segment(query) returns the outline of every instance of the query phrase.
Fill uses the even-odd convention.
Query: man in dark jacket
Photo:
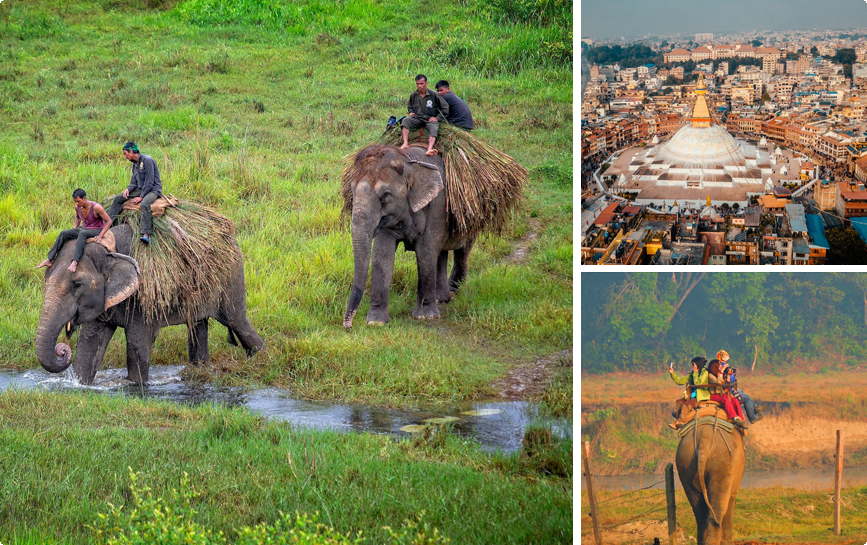
[[[132,174],[130,183],[123,193],[115,198],[108,212],[111,219],[115,221],[122,211],[124,203],[132,198],[133,203],[140,204],[142,217],[141,222],[141,242],[149,245],[149,237],[152,232],[152,219],[151,206],[162,194],[162,188],[158,168],[153,158],[141,153],[135,142],[127,142],[123,147],[124,157],[132,163]]]
[[[441,80],[436,83],[436,92],[449,104],[449,112],[446,118],[450,123],[465,130],[472,130],[474,127],[473,119],[469,108],[465,102],[450,90],[449,82],[445,80]]]
[[[439,152],[433,148],[438,132],[439,123],[449,114],[449,105],[441,96],[427,88],[427,76],[420,74],[415,77],[417,89],[410,97],[408,103],[408,115],[402,120],[402,129],[403,143],[400,149],[407,149],[409,131],[418,129],[426,128],[429,134],[427,155],[435,155]]]

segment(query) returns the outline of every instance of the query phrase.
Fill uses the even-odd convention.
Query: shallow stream
[[[124,379],[127,369],[111,369],[98,372],[93,386],[80,385],[71,374],[71,367],[66,373],[50,374],[42,369],[20,372],[0,370],[0,392],[11,387],[26,390],[39,388],[54,391],[93,391],[113,395],[124,395],[167,400],[188,405],[207,403],[244,407],[264,417],[291,422],[301,427],[342,431],[368,432],[395,436],[410,437],[412,433],[401,431],[402,427],[423,424],[425,419],[453,417],[453,430],[461,436],[475,438],[486,451],[514,452],[520,449],[525,429],[534,422],[543,422],[551,425],[553,432],[561,438],[572,439],[572,423],[565,419],[540,419],[537,405],[521,401],[488,400],[462,403],[443,409],[394,409],[363,405],[309,401],[292,398],[288,391],[274,388],[252,389],[190,384],[182,381],[180,375],[183,366],[151,366],[150,383],[146,386],[135,385]]]

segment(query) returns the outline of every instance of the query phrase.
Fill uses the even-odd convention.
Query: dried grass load
[[[180,311],[188,324],[194,323],[198,310],[214,303],[214,298],[222,295],[234,270],[243,265],[242,256],[235,240],[233,223],[229,219],[202,205],[182,201],[175,208],[167,208],[162,216],[153,218],[153,230],[149,245],[138,243],[136,235],[130,254],[140,266],[142,279],[135,304],[140,304],[145,316],[152,321],[162,321],[170,312]],[[117,220],[117,224],[127,223],[133,229],[133,233],[139,233],[141,212],[124,210]]]
[[[442,155],[446,180],[446,203],[451,231],[466,235],[476,235],[484,231],[500,234],[512,215],[523,204],[527,170],[511,157],[468,132],[451,125],[441,124],[436,147]],[[344,202],[343,213],[351,216],[352,204],[351,181],[355,173],[354,162],[357,152],[346,157],[346,165],[343,171],[341,192]],[[389,130],[371,143],[400,146],[402,142],[401,130]]]

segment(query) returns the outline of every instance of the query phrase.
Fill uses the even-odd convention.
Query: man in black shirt
[[[435,86],[437,93],[449,104],[449,112],[446,118],[450,123],[465,130],[472,130],[474,127],[473,119],[469,108],[463,100],[450,91],[449,84],[446,80],[440,80]]]

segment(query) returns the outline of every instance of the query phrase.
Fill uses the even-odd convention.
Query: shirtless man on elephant
[[[112,220],[100,204],[86,199],[86,191],[80,188],[73,191],[72,195],[75,206],[75,217],[73,229],[61,231],[46,258],[37,268],[51,267],[60,250],[67,241],[76,240],[76,245],[72,260],[68,270],[74,273],[82,257],[87,239],[94,238],[98,244],[112,225]]]

